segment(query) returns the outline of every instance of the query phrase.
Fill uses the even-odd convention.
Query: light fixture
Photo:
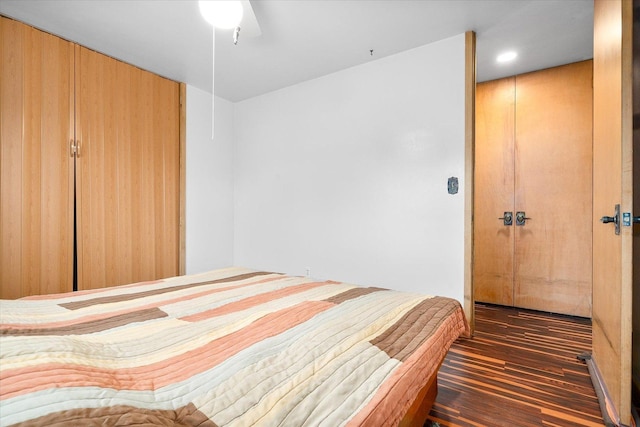
[[[517,57],[517,53],[514,51],[509,51],[501,54],[497,56],[496,60],[500,63],[503,63],[512,61]]]
[[[243,17],[243,8],[240,1],[222,0],[200,0],[199,3],[200,11],[202,15],[213,27],[223,29],[230,29],[238,27]]]
[[[239,25],[243,16],[243,6],[240,0],[199,0],[199,5],[200,11],[205,20],[212,25],[212,102],[212,140],[214,137],[215,106],[215,38],[216,28],[225,29],[234,29],[233,38],[234,44],[237,44],[240,29]]]

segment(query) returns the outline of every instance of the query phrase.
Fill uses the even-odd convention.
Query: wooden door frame
[[[632,307],[632,406],[634,402],[637,410],[640,405],[640,231],[640,226],[636,225],[632,240],[633,254],[632,265],[632,292],[633,296]],[[633,70],[634,78],[632,83],[633,89],[633,115],[640,115],[640,80],[636,77],[640,75],[640,31],[640,24],[634,19],[633,30]],[[632,184],[635,189],[633,193],[633,216],[640,215],[640,169],[640,149],[635,149],[632,154],[633,158],[633,180]],[[633,140],[636,147],[640,147],[640,128],[633,127]],[[633,12],[640,10],[640,0],[633,0]]]
[[[179,221],[178,258],[179,262],[178,267],[178,275],[186,275],[186,123],[187,105],[186,101],[187,93],[187,85],[180,82],[179,87],[179,178]]]
[[[464,229],[464,308],[472,335],[475,329],[474,293],[473,282],[474,224],[473,220],[474,190],[475,138],[475,105],[476,83],[476,36],[474,31],[466,31],[465,36],[465,174]]]

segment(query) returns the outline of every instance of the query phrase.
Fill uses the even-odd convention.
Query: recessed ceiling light
[[[505,62],[509,62],[513,60],[517,57],[517,53],[514,51],[508,51],[510,52],[505,52],[497,56],[497,62],[503,63]]]

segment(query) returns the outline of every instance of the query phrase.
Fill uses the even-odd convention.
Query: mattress
[[[88,291],[0,301],[0,425],[131,425],[240,426],[391,426],[399,423],[422,388],[435,374],[453,340],[469,331],[464,314],[457,300],[330,281],[316,281],[306,278],[234,267],[200,274]]]

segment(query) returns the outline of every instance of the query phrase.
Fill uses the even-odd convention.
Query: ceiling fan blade
[[[261,35],[261,30],[255,15],[250,0],[241,0],[243,8],[243,16],[242,20],[240,24],[241,30],[241,37],[257,37]]]

